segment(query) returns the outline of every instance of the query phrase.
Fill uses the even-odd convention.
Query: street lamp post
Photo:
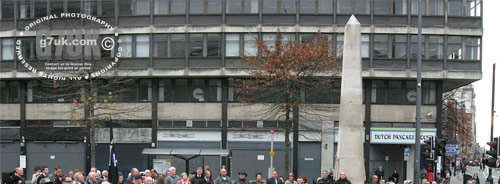
[[[270,156],[270,167],[268,173],[268,177],[271,177],[272,175],[273,169],[273,165],[274,149],[274,136],[275,130],[270,130],[271,138],[271,149],[269,154]]]

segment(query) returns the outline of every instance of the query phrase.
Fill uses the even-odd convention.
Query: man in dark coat
[[[15,168],[12,174],[9,179],[8,184],[25,184],[25,179],[23,178],[24,172],[24,170],[22,168],[18,167],[16,168]]]
[[[40,184],[40,181],[44,178],[48,177],[49,170],[47,166],[42,166],[41,171],[42,169],[42,172],[40,176],[39,176],[37,180],[37,184]]]
[[[347,179],[346,175],[347,174],[343,171],[340,172],[340,176],[339,179],[334,183],[337,184],[351,184],[351,182]]]
[[[383,178],[384,178],[384,172],[382,168],[382,166],[379,166],[377,170],[375,172],[375,176],[376,174],[378,178],[378,182],[380,182],[380,179]]]
[[[203,170],[200,166],[199,168],[198,166],[196,174],[195,173],[194,177],[191,178],[190,183],[193,184],[200,184],[200,183],[202,180],[204,176],[203,175]]]
[[[211,178],[211,171],[207,170],[206,170],[204,174],[204,176],[200,182],[200,184],[214,184],[214,182]]]
[[[272,177],[268,179],[267,178],[267,183],[265,184],[283,184],[283,183],[278,177],[278,173],[277,171],[273,171],[272,173]]]
[[[240,172],[238,173],[239,175],[238,181],[237,179],[234,183],[235,184],[246,184],[250,183],[246,180],[247,174],[246,172]]]
[[[333,184],[334,182],[334,180],[333,179],[329,179],[328,174],[329,173],[325,170],[323,171],[322,172],[322,176],[319,180],[318,178],[317,184]]]

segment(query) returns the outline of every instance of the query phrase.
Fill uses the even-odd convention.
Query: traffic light
[[[434,137],[431,137],[423,142],[425,143],[424,148],[424,149],[423,153],[426,159],[429,160],[434,160]]]
[[[491,158],[485,159],[483,160],[483,164],[488,166],[489,167],[493,167],[493,168],[497,167],[497,157],[500,156],[499,151],[500,148],[499,141],[500,138],[494,138],[494,140],[490,142],[486,143],[490,146],[490,150],[485,153],[491,156]]]
[[[442,138],[444,139],[437,139],[436,144],[436,156],[445,156],[446,154],[446,150],[447,138]]]

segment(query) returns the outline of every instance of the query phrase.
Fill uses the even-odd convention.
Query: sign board
[[[446,154],[451,154],[455,155],[457,152],[458,145],[456,144],[446,144],[445,150],[446,148]]]
[[[410,148],[404,148],[404,161],[408,161],[409,160]]]
[[[153,168],[159,172],[157,173],[166,173],[166,171],[170,168],[171,164],[170,165],[171,161],[170,159],[153,159]]]
[[[439,156],[438,157],[438,161],[437,159],[438,163],[436,165],[437,169],[436,167],[437,172],[435,173],[440,173],[441,171],[441,164],[442,166],[441,162],[441,158],[443,157]]]
[[[305,161],[313,161],[315,159],[313,158],[304,158]]]
[[[265,159],[264,155],[257,155],[257,160],[264,160]]]
[[[371,133],[371,143],[378,144],[414,144],[415,142],[415,131],[404,131],[376,130],[372,130]],[[430,132],[422,131],[421,134],[420,140],[421,144],[424,144],[424,140],[428,139],[431,137],[435,137],[436,133],[437,132]]]

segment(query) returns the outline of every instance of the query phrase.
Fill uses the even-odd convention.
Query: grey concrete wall
[[[221,103],[158,103],[158,119],[161,120],[221,120]]]
[[[83,118],[83,110],[78,110],[74,113],[72,113],[72,109],[76,106],[70,103],[52,103],[50,104],[26,104],[26,119],[29,120],[66,120],[71,119],[74,114],[77,117]]]
[[[66,173],[70,170],[74,170],[77,169],[81,170],[85,170],[85,145],[83,142],[73,143],[56,143],[52,142],[48,143],[40,143],[28,142],[26,145],[27,157],[27,169],[25,175],[30,179],[34,172],[33,168],[37,165],[42,166],[48,166],[51,173],[56,166],[62,166],[62,173]]]
[[[19,157],[20,151],[19,142],[3,142],[1,143],[0,144],[0,173],[8,172],[12,172],[13,171],[15,167],[19,167]]]
[[[371,110],[371,120],[374,122],[415,122],[415,105],[373,105],[372,103]],[[436,106],[422,106],[422,113],[421,111],[422,122],[436,122]]]
[[[0,120],[20,120],[20,104],[0,104]]]

